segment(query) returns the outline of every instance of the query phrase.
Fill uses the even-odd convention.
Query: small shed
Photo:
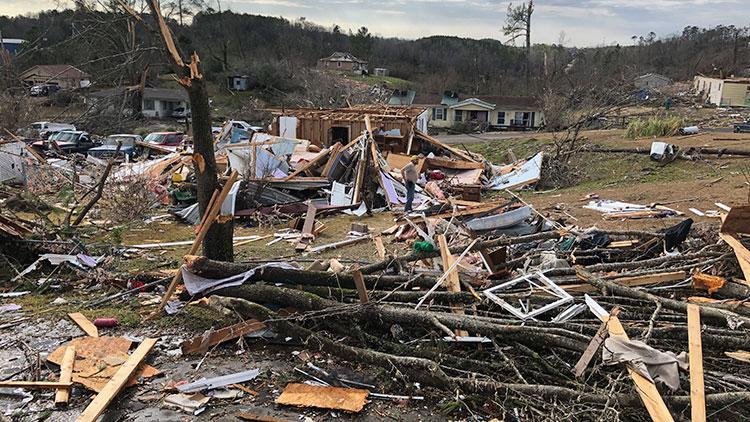
[[[237,75],[233,76],[227,76],[227,85],[228,89],[238,91],[245,91],[249,89],[249,77],[245,75],[240,76]]]
[[[381,76],[386,77],[384,76],[389,76],[389,70],[386,68],[378,67],[373,70],[375,76]]]

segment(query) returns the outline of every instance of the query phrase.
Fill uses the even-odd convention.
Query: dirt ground
[[[340,360],[319,352],[314,345],[301,343],[299,339],[257,338],[221,345],[205,355],[182,357],[176,352],[181,341],[203,333],[209,327],[219,328],[238,321],[235,316],[225,316],[205,307],[190,304],[176,314],[144,323],[140,322],[155,306],[142,304],[160,293],[145,294],[93,308],[85,306],[87,301],[118,291],[124,281],[142,272],[175,270],[190,246],[117,253],[107,263],[108,269],[120,274],[118,282],[107,280],[86,285],[64,284],[46,294],[0,300],[0,305],[15,303],[22,306],[22,310],[3,314],[0,332],[0,377],[7,378],[36,364],[32,349],[44,356],[66,341],[83,333],[65,317],[67,312],[82,311],[88,318],[117,317],[121,325],[105,331],[107,335],[141,338],[151,336],[161,339],[147,361],[163,372],[163,376],[148,380],[120,395],[106,420],[127,420],[132,421],[235,420],[236,412],[253,412],[290,420],[460,420],[470,418],[471,414],[459,399],[393,378],[383,370]],[[688,209],[717,210],[716,201],[730,206],[748,203],[750,188],[750,159],[708,156],[698,161],[677,161],[663,165],[650,160],[647,155],[616,153],[586,153],[578,158],[579,183],[567,188],[542,191],[528,190],[519,192],[520,197],[550,219],[570,225],[616,229],[658,230],[666,228],[688,217],[701,224],[718,225],[718,219],[693,215]],[[304,368],[308,361],[329,371],[334,370],[377,385],[382,393],[426,396],[424,401],[372,401],[360,415],[277,406],[273,401],[287,383],[307,380],[293,368]],[[261,376],[245,384],[260,394],[256,397],[246,394],[239,399],[210,401],[207,411],[198,416],[162,407],[160,403],[166,384],[230,373],[260,367]],[[315,259],[337,258],[345,262],[376,262],[375,246],[370,241],[317,255],[299,256],[289,242],[266,245],[270,238],[236,247],[237,261],[271,259],[308,265]],[[52,392],[32,392],[35,399],[22,406],[20,393],[0,394],[0,404],[6,417],[21,420],[69,421],[75,419],[92,393],[76,387],[69,410],[53,410]],[[591,193],[603,198],[643,204],[660,203],[685,214],[679,217],[620,221],[604,220],[599,213],[582,208]],[[508,148],[521,158],[549,146],[552,134],[523,133],[513,137],[481,141],[468,146],[494,162],[504,162]],[[193,240],[193,228],[179,222],[168,220],[147,225],[133,221],[122,233],[121,247],[141,243]],[[393,225],[394,213],[384,212],[361,219],[343,215],[321,219],[327,229],[314,240],[316,246],[344,239],[354,221],[366,223],[372,231],[380,231]],[[750,134],[703,133],[695,136],[660,139],[683,147],[697,146],[726,147],[750,150]],[[587,142],[605,146],[623,146],[649,148],[652,139],[631,140],[623,138],[622,130],[586,131]],[[286,226],[252,227],[238,220],[234,236],[256,235],[267,236]],[[408,247],[385,237],[388,252],[403,254]],[[111,233],[103,232],[93,239],[100,241],[110,239]],[[52,305],[57,297],[65,298],[65,304]]]

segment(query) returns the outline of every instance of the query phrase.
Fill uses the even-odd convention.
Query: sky
[[[209,0],[215,9],[219,1],[223,10],[229,9],[235,12],[279,16],[294,20],[304,17],[308,21],[328,27],[338,24],[341,28],[354,30],[365,25],[373,33],[381,36],[413,39],[433,35],[452,35],[476,38],[491,38],[507,41],[501,30],[509,1],[505,0]],[[631,37],[645,35],[652,31],[661,37],[680,33],[685,26],[711,27],[719,24],[745,26],[750,24],[747,0],[536,0],[532,23],[532,43],[559,43],[562,39],[564,45],[583,47],[614,44],[632,44]],[[0,14],[9,15],[26,14],[59,7],[66,0],[0,0]]]

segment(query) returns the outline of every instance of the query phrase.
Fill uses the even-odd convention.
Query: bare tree
[[[518,5],[509,4],[507,10],[505,27],[503,25],[503,31],[505,35],[509,37],[508,42],[513,42],[521,37],[525,37],[525,49],[526,53],[525,74],[526,90],[528,94],[530,86],[531,40],[531,21],[534,8],[533,5],[533,0],[529,0],[528,3],[522,3]]]

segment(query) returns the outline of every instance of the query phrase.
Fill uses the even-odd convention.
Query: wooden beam
[[[632,287],[680,281],[687,279],[687,273],[684,271],[676,271],[674,272],[670,272],[637,276],[625,277],[613,279],[612,282],[622,285]],[[585,284],[563,285],[559,286],[569,292],[576,292],[585,293],[598,291],[595,287],[587,283]]]
[[[14,388],[37,389],[55,389],[68,388],[72,387],[72,382],[62,382],[40,381],[16,381],[11,380],[7,381],[0,381],[0,388]]]
[[[351,273],[358,293],[359,297],[361,303],[365,303],[369,302],[368,291],[367,293],[366,287],[363,276],[359,269],[356,269]]]
[[[144,360],[147,355],[157,342],[158,339],[146,338],[120,367],[114,375],[99,393],[94,398],[79,417],[76,422],[95,422],[100,415],[105,411],[107,407],[122,389],[133,374]]]
[[[312,159],[298,168],[294,172],[290,174],[285,178],[283,180],[287,181],[293,178],[314,167],[324,158],[329,155],[332,150],[328,148],[324,148],[321,152]]]
[[[202,243],[208,231],[220,212],[221,206],[235,182],[236,182],[239,176],[237,171],[233,170],[228,179],[221,192],[216,199],[204,213],[199,232],[198,232],[190,250],[187,255],[195,255]],[[174,277],[170,283],[158,307],[147,319],[152,319],[159,315],[163,310],[176,289],[177,285],[182,281],[182,272],[178,269]]]
[[[700,314],[700,307],[694,304],[687,305],[688,329],[689,355],[690,386],[691,408],[691,422],[706,422],[706,412],[702,348]]]
[[[447,240],[444,234],[441,234],[437,236],[444,271],[451,271],[447,274],[446,281],[446,286],[448,291],[453,292],[461,292],[460,281],[457,266],[454,266],[455,259],[449,250]],[[465,310],[460,306],[451,304],[452,312],[456,314],[463,315]],[[456,330],[456,336],[468,336],[468,332],[464,330]]]
[[[79,313],[69,313],[68,315],[88,336],[95,337],[99,337],[98,331],[97,327],[86,318],[83,314]]]
[[[308,202],[308,206],[302,230],[301,237],[295,247],[295,250],[299,251],[303,251],[307,249],[310,243],[314,237],[313,231],[315,222],[315,217],[317,210],[316,206],[312,202]]]
[[[68,346],[65,351],[60,371],[60,382],[68,383],[72,382],[72,375],[75,359],[75,346]],[[68,403],[70,395],[70,388],[57,389],[55,396],[55,406],[59,407],[66,406]]]
[[[635,388],[651,418],[655,422],[673,422],[674,420],[664,402],[654,383],[650,380],[628,366],[627,369],[629,374],[635,385]],[[630,340],[617,316],[605,316],[603,320],[608,322],[608,327],[609,335],[613,337],[618,337],[625,340]]]
[[[579,360],[574,367],[574,373],[576,378],[581,377],[595,355],[602,345],[608,334],[608,323],[603,321],[597,332],[590,342],[586,349]],[[609,316],[617,316],[619,313],[619,307],[614,307]]]
[[[380,260],[384,260],[386,256],[386,251],[381,235],[373,236],[373,240],[375,244],[376,248],[377,254]]]

